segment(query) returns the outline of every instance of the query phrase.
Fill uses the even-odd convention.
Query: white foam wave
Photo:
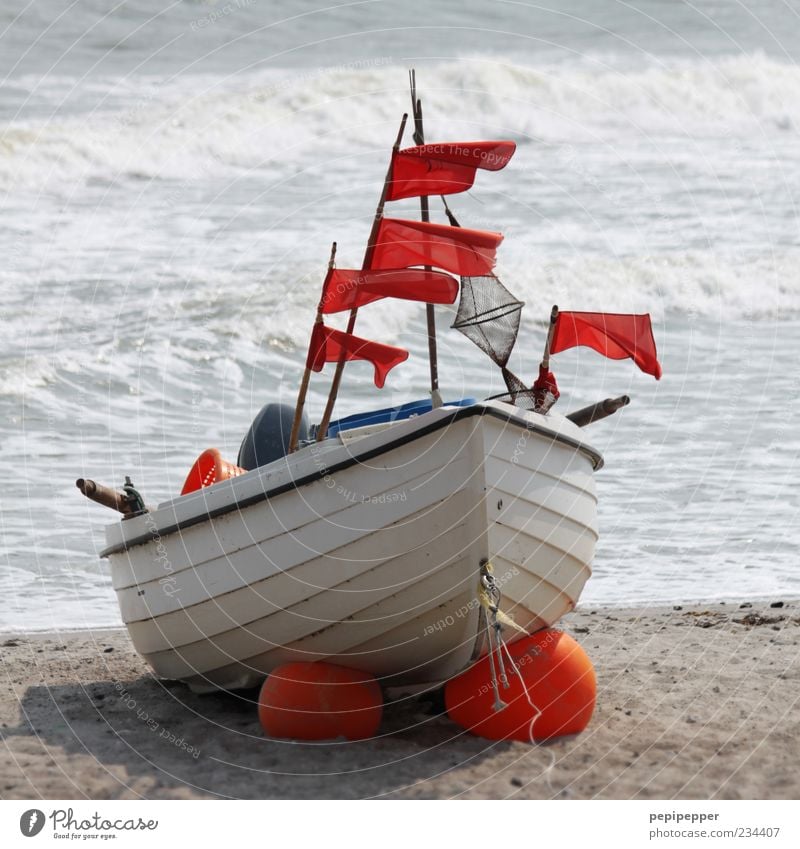
[[[57,371],[53,364],[48,357],[38,354],[34,354],[23,358],[17,357],[9,361],[4,362],[0,376],[0,398],[5,396],[14,397],[24,397],[34,390],[48,386],[56,380]]]
[[[244,168],[274,168],[278,173],[304,160],[318,162],[343,152],[385,148],[407,100],[404,69],[393,65],[296,72],[263,72],[229,78],[184,76],[166,85],[147,77],[137,88],[129,80],[108,80],[109,102],[128,106],[80,116],[10,122],[0,134],[0,183],[9,186],[127,177],[200,179]],[[482,58],[444,63],[426,72],[425,88],[430,135],[455,134],[474,136],[501,134],[555,143],[665,134],[727,138],[745,135],[783,133],[800,124],[800,67],[755,54],[713,60],[661,60],[646,67],[633,68],[586,57],[579,64],[530,67]]]
[[[558,303],[562,309],[616,312],[649,312],[658,319],[669,313],[724,319],[788,319],[800,316],[800,287],[792,270],[800,258],[797,251],[757,257],[736,256],[697,251],[622,258],[583,256],[556,259],[544,264],[523,263],[517,259],[505,264],[499,271],[507,285],[530,303],[543,303],[548,310],[551,303]]]
[[[0,397],[45,398],[66,388],[79,372],[93,388],[111,386],[134,400],[156,388],[159,395],[169,383],[176,393],[190,390],[209,370],[238,388],[247,384],[247,374],[268,362],[271,371],[293,368],[307,345],[320,286],[319,265],[310,263],[293,266],[286,277],[264,284],[244,274],[188,274],[163,281],[140,300],[123,291],[112,301],[98,301],[84,307],[82,320],[60,323],[43,308],[31,318],[35,325],[28,336],[13,336],[28,353],[5,362]],[[545,319],[553,302],[565,310],[650,313],[657,322],[670,315],[717,320],[785,320],[800,317],[800,288],[792,271],[800,258],[800,251],[753,257],[698,251],[618,258],[596,255],[564,256],[537,263],[511,253],[497,268],[502,281],[527,304],[523,320],[526,327]],[[356,334],[400,345],[414,344],[422,313],[420,304],[386,299],[360,311]],[[328,317],[330,325],[344,327],[343,316]],[[57,403],[75,403],[69,393]],[[142,303],[154,305],[142,311]]]

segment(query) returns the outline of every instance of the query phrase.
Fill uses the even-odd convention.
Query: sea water
[[[462,225],[504,231],[497,273],[526,306],[511,367],[528,381],[536,375],[550,308],[651,313],[664,376],[661,382],[582,348],[554,357],[563,413],[608,396],[631,395],[631,406],[585,431],[607,463],[597,475],[601,537],[584,603],[614,605],[800,594],[798,502],[800,295],[797,207],[800,182],[800,8],[788,2],[553,2],[549,7],[503,2],[363,2],[331,6],[310,0],[87,3],[11,1],[0,7],[0,310],[1,626],[4,630],[119,623],[106,562],[97,559],[112,513],[80,497],[73,480],[84,475],[118,487],[129,474],[151,503],[176,495],[196,455],[213,445],[232,461],[255,413],[268,401],[294,402],[331,240],[337,240],[341,267],[360,263],[399,118],[408,107],[407,68],[415,66],[430,141],[512,137],[519,149],[506,171],[478,174],[474,190],[449,200]],[[408,348],[412,355],[376,392],[367,363],[347,366],[336,412],[343,415],[426,397],[428,371],[423,307],[397,301],[372,305],[358,316],[359,335]],[[481,396],[502,391],[496,368],[450,326],[452,310],[438,308],[440,375],[446,397]],[[307,409],[318,419],[330,381],[330,369],[313,379]],[[392,205],[392,215],[415,216],[414,200]]]

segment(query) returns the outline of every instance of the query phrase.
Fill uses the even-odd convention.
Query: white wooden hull
[[[563,418],[525,412],[496,401],[461,410],[441,409],[360,438],[332,439],[234,479],[160,506],[155,512],[109,527],[107,552],[122,614],[136,648],[162,677],[184,680],[197,691],[255,686],[275,666],[294,660],[330,660],[373,673],[386,685],[416,685],[444,680],[464,668],[481,649],[483,625],[476,593],[481,562],[491,559],[503,594],[504,609],[529,630],[553,623],[574,606],[588,577],[597,536],[593,471],[601,462],[595,451],[580,442],[582,431]]]

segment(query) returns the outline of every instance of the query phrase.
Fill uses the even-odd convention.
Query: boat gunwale
[[[117,554],[237,510],[243,510],[292,490],[311,484],[329,475],[379,456],[446,427],[458,421],[477,415],[488,415],[499,420],[516,424],[528,432],[547,437],[579,451],[590,459],[595,472],[603,466],[603,456],[595,449],[585,443],[519,416],[497,409],[494,405],[498,403],[508,406],[502,402],[480,403],[456,410],[452,413],[402,436],[370,449],[360,454],[353,454],[338,462],[315,471],[296,480],[291,480],[243,499],[236,500],[176,522],[162,528],[156,527],[103,549],[100,553],[100,558]]]

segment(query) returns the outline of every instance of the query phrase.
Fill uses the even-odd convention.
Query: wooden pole
[[[431,395],[433,409],[442,406],[442,400],[439,390],[438,367],[438,359],[434,305],[429,303],[426,307],[426,318],[429,354]],[[421,99],[417,98],[415,72],[412,68],[409,73],[413,115],[415,124],[414,141],[416,145],[424,145],[424,126]],[[428,196],[420,196],[420,203],[421,221],[426,222],[430,221]],[[432,266],[425,266],[426,271],[432,270]]]
[[[630,398],[626,394],[617,398],[608,398],[602,401],[566,415],[567,418],[579,427],[583,427],[594,422],[610,416],[618,410],[630,403]]]
[[[311,371],[307,357],[307,362],[299,389],[289,442],[288,453],[293,453],[297,447],[300,426],[309,384]],[[324,283],[318,306],[315,321],[315,326],[322,323],[325,294],[325,288]],[[337,247],[337,243],[333,241],[328,266],[328,272],[334,267]]]
[[[550,349],[559,312],[556,304],[551,309],[550,323],[546,339],[541,367],[546,370],[549,370],[549,365]]]
[[[379,227],[382,219],[388,188],[392,174],[392,164],[390,160],[383,187],[376,210],[362,266],[363,269],[370,269]],[[318,428],[316,439],[319,442],[325,439],[335,403],[337,397],[345,362],[344,351],[342,357],[337,363],[329,395],[321,422]],[[396,153],[400,146],[409,114],[404,113],[392,152]],[[355,325],[358,309],[354,307],[350,313],[345,333],[352,334]]]

